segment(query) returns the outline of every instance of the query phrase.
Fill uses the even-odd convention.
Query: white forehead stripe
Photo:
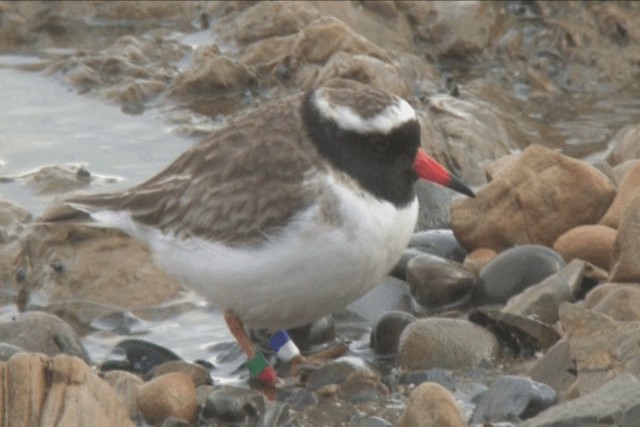
[[[359,133],[387,133],[405,123],[416,118],[415,110],[403,99],[397,97],[395,103],[390,105],[377,115],[365,119],[350,107],[342,105],[335,105],[331,103],[324,97],[316,93],[314,100],[318,109],[323,116],[331,119],[343,129]]]

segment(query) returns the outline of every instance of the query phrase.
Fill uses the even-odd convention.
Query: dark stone
[[[315,391],[324,386],[330,384],[341,384],[353,373],[361,371],[370,371],[369,367],[361,359],[354,357],[342,357],[327,363],[319,369],[310,374],[306,386],[307,390]]]
[[[456,390],[456,381],[451,371],[438,368],[434,368],[426,370],[420,371],[415,371],[403,373],[400,377],[400,383],[405,384],[419,385],[424,382],[433,382],[439,384],[452,392]]]
[[[463,248],[455,237],[452,230],[448,229],[433,229],[414,233],[412,236],[408,245],[409,248],[418,250],[422,252],[434,255],[457,262],[463,262],[467,254],[467,250]]]
[[[482,396],[474,410],[472,417],[472,423],[479,424],[486,422],[516,421],[523,421],[536,415],[556,403],[557,399],[557,394],[554,389],[545,384],[537,382],[527,378],[509,375],[503,375],[496,379]]]
[[[256,427],[285,427],[290,426],[289,405],[281,402],[274,402],[267,407],[256,423]]]
[[[407,279],[410,286],[411,294],[419,305],[430,310],[439,309],[447,309],[465,304],[470,296],[470,292],[476,280],[475,275],[460,264],[437,256],[425,254],[411,259],[407,266]]]
[[[416,319],[416,317],[408,313],[397,311],[385,313],[373,326],[370,337],[370,346],[377,355],[386,356],[396,354],[400,335],[405,327]]]
[[[404,281],[393,277],[387,276],[370,291],[360,298],[350,304],[346,309],[366,319],[370,324],[378,320],[381,314],[392,311],[412,312],[412,307],[411,296],[409,290],[409,285]]]
[[[469,315],[469,320],[486,328],[493,332],[497,338],[515,354],[522,356],[529,356],[539,350],[545,350],[549,348],[561,338],[557,331],[551,327],[537,320],[530,318],[502,312],[498,310],[486,309],[480,309],[476,310]]]
[[[214,418],[226,422],[241,422],[245,420],[246,416],[243,400],[240,397],[227,394],[222,390],[215,390],[207,398],[201,415],[206,419],[210,419]]]
[[[178,356],[169,349],[147,341],[134,339],[128,339],[120,342],[109,351],[100,369],[104,371],[117,369],[124,370],[145,376],[149,374],[153,368],[167,362],[181,360]]]
[[[508,249],[499,254],[481,270],[478,282],[473,293],[473,301],[475,305],[496,304],[503,304],[513,296],[521,292],[528,287],[538,283],[560,270],[566,265],[561,255],[547,247],[539,245],[523,245]]]

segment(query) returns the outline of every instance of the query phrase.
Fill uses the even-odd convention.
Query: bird
[[[247,327],[274,331],[302,326],[340,309],[372,289],[398,262],[416,226],[418,206],[414,185],[418,179],[428,180],[473,197],[473,191],[421,148],[421,128],[414,108],[403,98],[362,84],[325,86],[269,102],[230,118],[227,124],[191,147],[161,172],[138,185],[119,192],[80,195],[64,200],[65,209],[44,213],[43,222],[67,220],[76,214],[87,216],[100,225],[117,228],[146,244],[159,267],[171,274],[223,312],[227,326],[250,361],[257,354],[246,332]]]

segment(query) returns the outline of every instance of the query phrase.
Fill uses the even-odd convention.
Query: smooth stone
[[[376,322],[380,317],[382,313],[393,312],[403,312],[408,314],[412,311],[411,298],[408,282],[391,276],[387,276],[371,290],[357,300],[348,305],[347,309],[352,312],[357,314],[371,323]]]
[[[414,233],[409,242],[408,247],[412,249],[416,249],[422,252],[437,256],[454,261],[462,262],[467,254],[467,251],[460,244],[455,237],[451,229],[429,229],[431,230],[422,231]]]
[[[439,229],[446,229],[450,228],[450,208],[454,200],[452,190],[445,189],[435,184],[420,180],[415,184],[416,193],[419,203],[419,210],[416,228],[418,232],[426,230]]]
[[[116,394],[119,400],[122,404],[127,409],[129,416],[132,420],[136,420],[141,419],[142,416],[138,410],[137,397],[139,390],[144,384],[144,380],[139,377],[138,376],[126,371],[113,370],[113,371],[104,372],[101,376],[111,387]]]
[[[640,251],[640,192],[636,192],[636,195],[629,203],[621,218],[616,239],[614,243],[609,281],[612,282],[636,282],[640,281],[640,257],[637,256]]]
[[[456,380],[451,371],[438,368],[432,368],[427,370],[406,372],[402,373],[399,380],[403,384],[409,384],[418,385],[425,382],[430,382],[439,384],[452,392],[456,390]]]
[[[355,427],[392,427],[393,425],[388,421],[383,418],[376,416],[369,416],[358,421],[355,425]]]
[[[553,249],[561,255],[562,255],[566,262],[576,259],[587,261],[605,270],[609,270],[615,241],[617,234],[617,230],[603,225],[584,225],[570,229],[559,237],[553,244]]]
[[[283,388],[278,388],[276,395],[276,400],[288,404],[293,409],[298,410],[318,404],[318,398],[316,393],[297,387],[285,387]]]
[[[317,390],[326,385],[341,384],[351,375],[355,373],[364,371],[369,372],[373,372],[364,361],[358,358],[349,356],[344,356],[327,363],[320,368],[309,375],[306,386],[307,390],[312,391]]]
[[[508,375],[502,375],[493,381],[488,389],[479,400],[475,408],[471,419],[473,423],[479,423],[509,421],[519,422],[533,417],[556,403],[557,399],[557,392],[548,385],[523,377]]]
[[[183,361],[169,361],[154,367],[153,368],[148,375],[152,378],[157,377],[172,372],[183,372],[191,377],[196,387],[203,385],[210,385],[214,383],[209,372],[207,369],[200,365]]]
[[[403,253],[400,259],[389,274],[391,276],[400,280],[406,281],[406,268],[409,261],[414,257],[419,256],[423,254],[423,252],[417,249],[413,248],[407,248]]]
[[[419,305],[429,310],[443,309],[461,305],[467,302],[470,297],[470,291],[476,280],[475,275],[460,264],[437,256],[425,254],[411,259],[407,266],[407,280],[410,286],[411,294]]]
[[[588,394],[561,403],[552,407],[521,424],[520,427],[586,426],[600,426],[635,427],[640,419],[640,382],[634,375],[627,373],[622,373]]]
[[[565,262],[561,255],[547,247],[538,245],[523,245],[508,249],[498,255],[481,270],[478,281],[473,293],[473,300],[476,305],[495,304],[501,304],[506,302],[513,296],[521,292],[528,287],[540,282],[565,267]]]
[[[25,350],[18,346],[6,343],[0,342],[0,361],[6,362],[7,361],[15,354],[21,352],[25,351]]]
[[[388,398],[390,394],[388,387],[382,383],[378,374],[370,371],[358,371],[350,375],[344,382],[340,384],[337,395],[340,399],[353,404],[367,402],[384,400]]]
[[[101,366],[101,370],[105,371],[115,369],[128,371],[144,375],[148,375],[155,367],[170,361],[180,361],[180,357],[170,350],[157,344],[142,340],[134,339],[126,339],[121,341],[110,350]]]
[[[555,344],[539,359],[532,365],[528,373],[533,380],[546,384],[553,388],[561,398],[558,400],[564,400],[563,398],[576,379],[577,374],[576,369],[575,362],[572,358],[569,342],[565,339],[561,339]]]
[[[569,157],[537,144],[532,144],[523,151],[510,167],[476,193],[476,197],[455,200],[451,208],[451,226],[459,242],[470,251],[480,247],[490,248],[500,252],[514,245],[535,244],[550,246],[564,232],[580,225],[597,223],[609,207],[616,193],[614,186],[602,173],[585,162]]]
[[[608,210],[599,221],[599,224],[616,229],[619,227],[620,219],[637,193],[640,186],[640,160],[636,160],[630,168],[626,172],[622,178],[619,185],[617,194]]]
[[[164,420],[164,421],[161,425],[161,427],[190,427],[193,425],[187,421],[172,416],[168,418]]]
[[[444,388],[438,384],[426,382],[419,385],[411,392],[407,406],[403,414],[394,427],[465,427],[467,426],[457,405],[454,397]]]
[[[198,407],[196,395],[196,389],[190,376],[181,372],[173,372],[155,378],[144,384],[140,388],[137,395],[138,408],[146,421],[152,425],[156,425],[161,423],[169,417],[173,417],[185,420],[193,423],[196,419],[198,411]]]
[[[0,326],[0,342],[21,348],[26,351],[42,353],[49,356],[54,356],[61,353],[78,357],[87,362],[89,361],[88,355],[81,341],[72,327],[58,317],[48,313],[34,311],[3,316]]]
[[[406,327],[401,335],[398,350],[398,363],[404,371],[424,370],[434,368],[457,370],[467,370],[482,363],[491,363],[498,358],[501,352],[501,346],[493,334],[480,326],[461,319],[435,318],[424,318],[417,320]]]
[[[0,243],[6,244],[18,239],[21,233],[25,228],[26,224],[31,221],[32,217],[31,213],[25,209],[8,201],[0,199]]]
[[[546,350],[556,343],[560,338],[559,333],[552,327],[533,318],[521,316],[491,309],[480,308],[476,310],[469,315],[469,320],[482,326],[493,332],[498,339],[516,355],[525,356],[530,356],[539,350]]]
[[[477,275],[479,275],[480,271],[492,260],[497,256],[497,252],[495,250],[488,248],[477,248],[468,254],[465,258],[463,262],[463,266]]]
[[[396,354],[398,346],[399,339],[402,332],[409,324],[416,320],[416,317],[409,313],[397,311],[392,311],[386,313],[377,320],[372,327],[369,346],[371,347],[376,355],[387,356]]]
[[[593,310],[595,312],[607,315],[613,319],[619,321],[640,321],[640,283],[602,283],[588,293],[584,303],[586,308]]]
[[[99,426],[112,426],[133,427],[134,424],[113,390],[105,381],[98,377],[91,367],[79,358],[64,354],[48,357],[41,353],[22,352],[14,355],[9,361],[0,363],[0,418],[5,426],[33,426],[56,425],[68,427]]]
[[[558,319],[558,311],[560,303],[572,301],[578,295],[582,285],[586,264],[579,260],[573,260],[557,273],[553,274],[538,284],[533,285],[511,298],[500,311],[520,316],[532,318],[553,326]]]

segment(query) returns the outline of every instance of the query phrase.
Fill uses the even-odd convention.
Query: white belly
[[[99,221],[119,227],[148,243],[160,267],[173,274],[219,309],[234,309],[247,326],[273,330],[303,325],[344,307],[370,290],[397,262],[406,246],[415,226],[418,208],[416,200],[401,210],[390,203],[372,198],[362,198],[352,190],[326,177],[338,203],[339,220],[337,224],[321,220],[320,207],[313,206],[301,213],[280,237],[271,241],[265,246],[253,249],[235,248],[197,238],[190,238],[182,241],[132,222],[113,212],[100,212],[93,215]]]

